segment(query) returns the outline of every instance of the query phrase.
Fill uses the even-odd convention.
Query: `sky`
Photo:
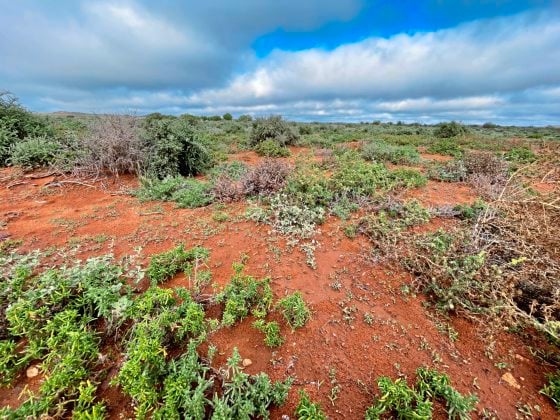
[[[429,123],[452,120],[474,123],[489,122],[520,125],[560,125],[560,0],[401,0],[207,0],[203,1],[141,0],[0,0],[0,91],[10,91],[20,98],[21,103],[32,111],[121,112],[140,114],[159,112],[170,114],[220,115],[224,113],[259,115],[281,114],[289,120],[357,122],[378,120]]]

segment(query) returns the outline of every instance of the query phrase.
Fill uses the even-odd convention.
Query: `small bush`
[[[458,182],[465,181],[467,177],[467,169],[464,164],[463,160],[452,160],[441,164],[437,164],[433,166],[428,169],[428,174],[431,179],[448,182]]]
[[[288,122],[284,121],[281,116],[271,116],[267,118],[257,118],[253,123],[253,125],[249,140],[251,147],[255,147],[258,144],[267,140],[272,140],[280,146],[285,146],[294,144],[297,140],[298,136],[291,127]]]
[[[243,162],[237,161],[223,163],[216,166],[211,169],[208,174],[211,179],[216,179],[222,176],[226,176],[231,179],[237,181],[241,179],[248,171],[248,168]]]
[[[309,238],[315,233],[315,229],[317,225],[322,223],[324,219],[325,211],[322,207],[316,207],[312,208],[302,203],[295,203],[285,194],[279,194],[272,197],[270,202],[272,215],[272,225],[275,230],[283,234],[303,239]]]
[[[241,122],[251,122],[253,119],[251,115],[241,115],[238,117],[238,121]]]
[[[329,181],[330,188],[338,197],[345,196],[353,200],[373,195],[380,190],[384,190],[391,187],[391,179],[388,171],[383,164],[375,163],[371,164],[364,161],[352,153],[338,157],[335,169]]]
[[[170,176],[174,177],[179,175],[186,176],[196,175],[208,168],[211,163],[211,155],[205,146],[196,135],[193,125],[187,119],[176,119],[167,118],[151,120],[144,128],[144,140],[150,151],[147,171],[151,176],[162,179]]]
[[[240,199],[243,195],[241,191],[240,185],[227,176],[225,175],[220,175],[214,182],[212,189],[212,194],[215,201],[222,202],[232,202]]]
[[[274,321],[267,322],[263,319],[257,319],[253,324],[254,328],[265,334],[264,343],[269,347],[278,347],[283,344],[284,340],[280,332],[280,327],[278,323]]]
[[[175,248],[159,254],[152,255],[146,274],[151,281],[152,285],[156,285],[168,280],[181,271],[189,275],[193,274],[193,267],[203,263],[209,256],[208,250],[200,247],[196,247],[189,250],[185,250],[183,243]]]
[[[431,369],[421,367],[417,371],[418,380],[414,387],[409,387],[404,379],[400,378],[394,381],[387,377],[378,378],[378,384],[382,397],[374,399],[374,405],[366,411],[366,420],[376,420],[385,414],[394,415],[398,418],[420,418],[425,419],[432,418],[433,400],[440,400],[446,404],[448,418],[465,420],[470,418],[469,413],[474,410],[478,399],[475,395],[463,396],[451,386],[448,376]]]
[[[283,188],[286,183],[287,178],[290,172],[290,168],[287,164],[272,159],[268,159],[261,163],[245,175],[241,181],[243,195],[269,195]]]
[[[427,184],[427,178],[418,171],[414,169],[400,168],[390,172],[390,177],[393,182],[395,187],[406,188],[416,188],[424,186]]]
[[[289,175],[284,192],[291,197],[292,202],[300,202],[310,207],[321,206],[328,206],[334,196],[329,187],[329,181],[324,172],[315,166],[307,164],[297,165],[295,170]]]
[[[557,372],[548,376],[548,383],[540,392],[544,395],[550,398],[554,403],[558,411],[560,411],[560,371]]]
[[[173,201],[177,203],[178,207],[187,208],[193,208],[206,206],[213,201],[212,191],[212,187],[209,183],[190,178],[178,177],[169,177],[162,179],[148,178],[144,177],[140,179],[141,187],[134,194],[142,201],[162,200],[163,201]]]
[[[223,120],[230,121],[233,119],[232,115],[229,113],[225,113],[222,117]]]
[[[466,135],[467,131],[466,127],[463,125],[454,121],[449,122],[439,123],[434,131],[434,135],[439,138],[449,138],[461,136]]]
[[[45,136],[39,137],[29,137],[12,145],[10,153],[11,155],[9,160],[12,165],[20,166],[26,169],[31,169],[49,166],[56,159],[57,155],[60,151],[60,147],[57,143]]]
[[[518,147],[512,149],[506,153],[505,152],[504,158],[509,162],[525,164],[534,162],[536,159],[536,155],[532,150],[527,147]]]
[[[0,167],[8,164],[11,149],[18,141],[28,137],[42,137],[51,135],[49,128],[42,119],[32,114],[20,105],[17,98],[8,92],[0,92]]]
[[[295,411],[295,416],[296,414],[298,420],[326,420],[326,416],[321,407],[318,403],[313,403],[307,394],[304,390],[300,390],[299,393],[300,399]]]
[[[269,139],[261,142],[256,145],[254,150],[257,154],[261,156],[272,157],[286,157],[290,156],[290,151],[286,146],[281,146],[273,140]]]
[[[374,142],[369,142],[363,147],[362,154],[365,159],[378,162],[383,161],[388,161],[395,164],[414,164],[420,162],[420,155],[418,151],[415,147],[407,145],[402,146],[390,144],[383,141],[372,141]]]
[[[105,171],[117,176],[126,173],[140,174],[146,166],[147,150],[139,135],[136,118],[124,115],[106,115],[96,117],[87,133],[79,138],[77,142],[70,144],[66,154],[71,161],[61,163],[76,173],[95,176]]]
[[[462,157],[463,151],[460,145],[453,139],[444,139],[438,141],[430,146],[427,150],[430,153],[452,156],[456,158]]]
[[[226,326],[232,326],[236,321],[244,319],[250,313],[259,318],[266,316],[272,304],[272,290],[270,286],[270,279],[256,280],[251,276],[242,274],[244,265],[236,263],[234,266],[234,274],[230,281],[220,293],[216,295],[216,302],[225,304],[222,320],[222,324]]]
[[[300,292],[296,292],[283,298],[277,303],[277,308],[279,308],[287,322],[293,330],[303,327],[311,317],[311,313],[306,304]]]

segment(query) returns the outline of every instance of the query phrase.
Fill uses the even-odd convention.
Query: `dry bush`
[[[520,174],[509,179],[495,200],[490,203],[474,222],[466,222],[453,232],[419,235],[412,241],[409,237],[407,242],[413,245],[404,261],[404,266],[416,276],[416,285],[433,297],[438,306],[447,311],[460,312],[468,316],[486,316],[492,320],[487,324],[497,328],[521,325],[535,327],[556,342],[560,342],[560,205],[560,197],[552,195],[541,197],[530,195],[519,182],[526,179]]]
[[[221,174],[214,183],[213,190],[213,195],[215,200],[221,202],[232,202],[237,200],[241,198],[242,196],[241,188],[238,182],[235,181],[225,174]]]
[[[74,175],[84,176],[96,176],[108,172],[115,176],[128,173],[139,174],[144,166],[147,156],[147,151],[143,142],[139,136],[138,123],[136,118],[124,115],[102,115],[96,117],[91,126],[89,133],[79,140],[77,144],[77,151],[72,170]]]
[[[507,163],[491,152],[472,151],[465,154],[463,161],[467,174],[467,182],[473,186],[481,196],[487,199],[493,199],[497,198],[505,186],[508,180],[507,169]]]
[[[279,190],[284,187],[291,169],[287,164],[273,159],[267,159],[253,169],[244,176],[241,181],[242,191],[244,195],[269,195]]]

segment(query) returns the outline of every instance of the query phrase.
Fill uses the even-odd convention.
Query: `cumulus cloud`
[[[331,51],[316,49],[297,52],[276,51],[252,72],[235,77],[227,88],[202,91],[191,96],[192,103],[259,104],[265,101],[291,101],[303,99],[321,99],[330,97],[347,98],[357,97],[375,100],[393,100],[401,98],[448,98],[513,92],[539,86],[560,84],[560,55],[557,48],[560,43],[560,16],[529,13],[512,18],[500,18],[465,24],[455,28],[428,33],[400,34],[387,39],[371,38],[354,44],[341,46]]]
[[[474,21],[450,28],[430,32],[402,33],[387,38],[372,37],[330,50],[315,48],[299,51],[274,51],[264,58],[258,58],[249,46],[256,37],[280,27],[286,30],[309,31],[329,21],[351,19],[360,9],[361,1],[312,0],[305,2],[290,0],[279,2],[261,0],[194,2],[124,0],[120,1],[63,1],[52,3],[25,0],[9,2],[1,0],[3,12],[0,16],[0,88],[7,88],[22,96],[35,110],[71,110],[89,112],[121,111],[220,114],[225,112],[259,114],[281,113],[291,119],[356,121],[378,119],[431,122],[450,119],[479,122],[559,124],[560,118],[560,12],[556,9],[522,13],[515,16]]]

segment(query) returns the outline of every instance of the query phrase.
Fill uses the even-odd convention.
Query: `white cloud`
[[[203,90],[191,96],[192,103],[209,104],[218,103],[235,105],[334,97],[343,98],[366,98],[372,100],[391,100],[429,97],[438,98],[468,97],[506,93],[560,83],[560,55],[557,50],[560,43],[560,20],[558,15],[527,13],[516,17],[500,18],[465,24],[454,28],[430,33],[400,34],[390,38],[370,38],[357,43],[341,46],[331,51],[316,49],[295,52],[275,51],[253,71],[235,77],[226,88]]]

